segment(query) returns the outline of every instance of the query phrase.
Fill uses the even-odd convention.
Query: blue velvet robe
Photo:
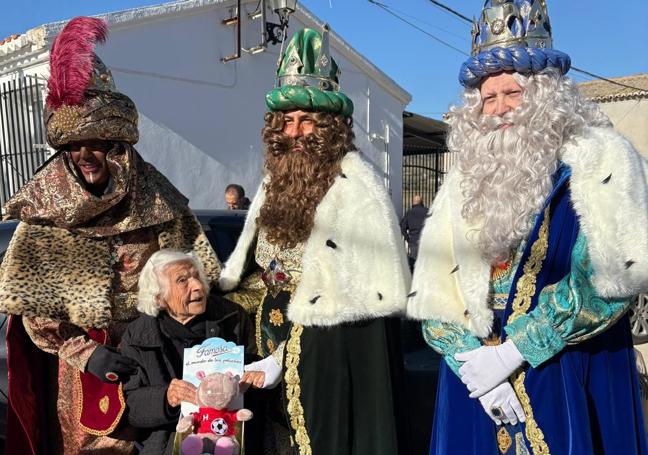
[[[629,301],[604,299],[596,295],[590,280],[592,272],[586,243],[570,200],[568,167],[562,166],[557,173],[553,190],[546,202],[550,214],[547,253],[537,276],[536,290],[527,313],[511,322],[509,318],[518,283],[544,220],[544,210],[540,213],[517,262],[506,304],[502,309],[495,309],[494,332],[500,334],[501,342],[511,338],[526,360],[524,384],[528,398],[526,424],[496,426],[483,410],[479,400],[469,398],[467,389],[457,375],[459,364],[453,357],[455,353],[475,349],[483,343],[457,324],[426,321],[423,326],[426,341],[444,356],[440,372],[430,454],[508,454],[545,453],[560,454],[648,454],[639,393],[639,385],[627,312]],[[539,431],[530,431],[529,408]]]

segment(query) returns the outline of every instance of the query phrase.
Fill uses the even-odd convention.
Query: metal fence
[[[49,152],[45,142],[43,119],[43,81],[35,76],[22,76],[0,84],[0,204],[4,205],[7,200],[31,178],[38,167],[47,159]]]
[[[407,154],[403,155],[403,209],[405,213],[412,206],[412,197],[417,194],[422,195],[424,206],[429,207],[443,182],[448,171],[454,163],[456,159],[456,153],[449,152],[447,149],[437,149],[433,150],[427,150],[423,153]]]

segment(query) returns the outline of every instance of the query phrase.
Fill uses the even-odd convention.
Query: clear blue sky
[[[407,110],[438,118],[457,99],[460,89],[457,79],[457,72],[465,57],[458,52],[446,47],[366,0],[304,0],[300,2],[322,19],[328,22],[334,30],[411,94],[413,98]],[[569,53],[575,66],[605,77],[614,77],[648,72],[648,0],[630,0],[615,2],[604,0],[547,0],[554,33],[554,47]],[[158,0],[27,0],[13,1],[5,0],[0,10],[0,39],[14,33],[22,33],[35,26],[80,15],[90,15],[162,3]],[[443,11],[428,0],[381,0],[394,12],[419,27],[467,53],[470,47],[470,25]],[[483,0],[443,0],[444,3],[467,16],[479,15]],[[570,71],[571,76],[579,82],[592,79]]]

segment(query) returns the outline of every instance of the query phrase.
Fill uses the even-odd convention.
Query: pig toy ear
[[[204,371],[199,371],[196,373],[196,377],[200,380],[202,381],[205,377],[206,375]]]
[[[233,374],[229,371],[224,374],[229,378],[233,378]]]

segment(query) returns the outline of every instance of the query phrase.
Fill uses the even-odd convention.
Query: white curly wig
[[[461,174],[461,189],[463,198],[462,215],[475,229],[469,234],[485,260],[492,264],[506,260],[528,235],[535,218],[552,188],[552,177],[559,165],[561,146],[570,138],[580,134],[589,126],[610,126],[610,121],[595,104],[584,99],[579,92],[576,83],[553,69],[547,69],[538,74],[526,76],[513,72],[514,79],[523,89],[523,98],[519,107],[501,117],[483,115],[479,88],[466,89],[462,97],[463,105],[451,107],[448,117],[450,128],[447,141],[449,150],[458,152],[457,166]],[[499,129],[501,123],[510,123],[511,127]]]
[[[195,266],[199,273],[200,279],[207,293],[209,289],[209,285],[205,275],[204,269],[199,259],[190,253],[186,253],[180,250],[166,249],[161,249],[153,254],[149,259],[143,268],[139,276],[138,285],[138,300],[137,309],[142,313],[155,317],[158,315],[161,308],[158,304],[158,297],[166,298],[168,290],[167,285],[168,281],[164,275],[165,269],[172,264],[180,262],[188,262]]]

